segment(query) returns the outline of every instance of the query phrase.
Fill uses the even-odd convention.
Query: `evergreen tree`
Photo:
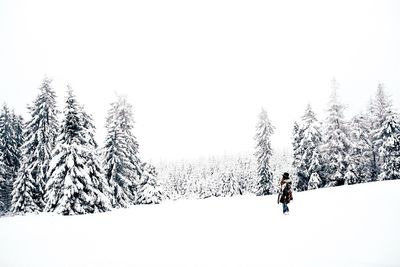
[[[104,151],[104,162],[103,164],[106,178],[110,186],[111,194],[111,201],[112,207],[127,207],[134,200],[129,189],[131,182],[129,178],[129,163],[127,154],[125,150],[125,141],[122,133],[117,126],[115,121],[107,124],[107,133]]]
[[[255,138],[256,142],[256,150],[255,155],[257,159],[257,171],[259,179],[258,191],[257,194],[260,195],[267,195],[273,193],[273,175],[269,164],[272,153],[271,143],[270,138],[274,131],[274,128],[269,120],[267,113],[263,108],[259,116],[259,121],[257,125]]]
[[[222,179],[221,196],[227,197],[225,196],[232,196],[240,194],[240,189],[238,181],[234,174],[233,174],[232,170],[227,170],[222,173],[221,181]]]
[[[293,132],[293,138],[292,142],[293,152],[293,160],[292,165],[294,169],[295,173],[294,182],[293,180],[293,185],[296,189],[298,186],[298,182],[301,178],[300,177],[302,176],[301,169],[302,156],[304,152],[302,149],[303,149],[300,145],[301,141],[304,137],[303,136],[303,132],[298,123],[294,121]]]
[[[320,127],[315,114],[312,110],[309,104],[306,109],[305,113],[302,118],[302,122],[300,126],[298,132],[302,134],[297,136],[297,140],[298,144],[297,145],[296,153],[295,154],[297,158],[296,171],[298,177],[297,190],[302,191],[307,190],[310,177],[313,173],[320,174],[322,169],[321,165],[322,159],[320,148],[322,140],[322,135],[320,131]]]
[[[389,180],[400,179],[400,122],[399,117],[396,113],[386,117],[386,119],[379,130],[377,134],[377,140],[381,140],[382,144],[379,151],[380,157],[382,162],[381,171],[379,176],[379,180]]]
[[[31,172],[25,162],[21,167],[18,174],[17,178],[13,186],[11,208],[11,212],[18,214],[19,213],[25,213],[36,212],[40,211],[40,208],[35,201],[33,197],[33,193],[36,189],[36,180],[32,177]]]
[[[20,154],[19,150],[22,139],[21,133],[20,129],[22,128],[22,117],[17,117],[13,111],[10,111],[7,105],[3,105],[2,109],[0,113],[0,149],[2,150],[4,163],[11,168],[14,173],[19,167],[20,163]]]
[[[380,129],[380,128],[384,123],[387,120],[388,116],[392,115],[393,111],[392,110],[392,105],[391,101],[385,92],[383,83],[379,83],[375,98],[373,102],[373,107],[372,105],[371,110],[373,117],[373,125],[372,125],[375,130]],[[380,147],[383,142],[384,141],[377,138],[376,139],[375,143]]]
[[[104,198],[101,191],[96,188],[87,165],[90,160],[87,156],[91,154],[91,148],[87,140],[86,132],[83,126],[81,111],[70,87],[68,91],[64,113],[64,117],[61,126],[61,128],[51,160],[48,173],[49,179],[46,185],[46,191],[45,198],[46,202],[45,211],[50,212],[54,212],[65,215],[92,213],[99,210],[104,210],[103,202],[97,200]]]
[[[27,121],[24,136],[25,141],[21,148],[22,160],[22,166],[19,172],[18,182],[19,186],[15,184],[14,187],[20,188],[13,193],[28,194],[32,198],[40,211],[44,208],[45,204],[44,200],[45,186],[48,179],[48,171],[52,150],[54,149],[57,132],[59,128],[58,123],[57,116],[59,112],[56,106],[56,95],[51,85],[51,80],[45,77],[40,87],[38,95],[29,108],[30,119]],[[14,210],[22,212],[20,204],[16,203]],[[33,186],[20,186],[25,183],[28,184],[32,183]],[[27,191],[21,192],[24,187]],[[13,196],[17,201],[18,196]],[[23,179],[28,179],[28,181],[23,181]],[[27,211],[32,209],[30,206]]]
[[[134,122],[132,109],[132,105],[128,102],[126,97],[120,97],[118,103],[118,110],[117,108],[116,118],[119,123],[119,126],[123,134],[124,138],[126,142],[126,149],[131,169],[129,170],[130,176],[130,180],[132,181],[129,186],[132,196],[134,196],[133,202],[136,204],[137,199],[138,195],[138,190],[140,190],[140,185],[142,182],[142,168],[143,164],[139,158],[139,151],[138,153],[139,146],[135,136],[132,131],[133,129]]]
[[[16,148],[17,158],[18,158],[15,169],[18,170],[20,166],[21,162],[21,148],[23,144],[24,140],[23,132],[24,126],[24,122],[22,116],[18,115],[16,115],[13,111],[11,114],[11,120],[15,142]]]
[[[320,186],[321,182],[321,180],[318,174],[319,173],[312,173],[308,182],[308,186],[307,190],[311,190],[316,189]]]
[[[6,184],[7,168],[5,164],[3,162],[3,158],[2,151],[0,151],[0,214],[7,211],[6,210],[5,195],[4,195],[6,191]]]
[[[157,179],[157,172],[154,166],[143,162],[142,168],[143,172],[142,178],[143,182],[140,187],[138,194],[137,204],[158,204],[162,201],[163,197],[162,190],[161,192],[161,187]]]
[[[328,115],[325,123],[324,136],[324,144],[322,147],[324,154],[324,165],[325,165],[323,178],[325,178],[324,185],[327,186],[335,186],[347,183],[345,179],[349,164],[349,152],[350,144],[343,112],[345,108],[339,101],[337,95],[337,90],[338,86],[334,78],[332,81],[332,94],[330,100],[328,111]]]
[[[382,148],[385,139],[385,134],[381,132],[381,128],[387,121],[389,117],[393,115],[392,106],[391,101],[384,91],[384,85],[381,83],[379,83],[375,98],[372,103],[370,107],[371,119],[371,129],[372,127],[371,136],[371,140],[373,148],[373,165],[376,169],[374,172],[374,178],[378,179],[379,174],[380,174],[384,159],[382,157],[383,154],[379,153]]]
[[[30,173],[29,166],[26,165],[23,156],[20,160],[21,166],[18,166],[19,171],[16,174],[16,178],[12,185],[11,204],[11,212],[15,213],[36,212],[40,210],[33,198],[33,192],[35,192],[36,186],[35,181]],[[16,144],[17,148],[18,158],[21,158],[22,154],[21,148],[24,142],[23,133],[24,126],[22,117],[12,114],[12,118],[13,130]]]
[[[348,184],[352,184],[370,181],[370,179],[373,175],[372,163],[373,159],[373,150],[371,145],[370,134],[369,135],[370,130],[368,124],[368,120],[364,113],[356,116],[350,121],[349,130],[349,137],[352,145],[349,151],[349,159],[350,157],[349,167],[346,175],[346,179]]]
[[[111,206],[110,200],[111,196],[110,186],[104,174],[100,161],[100,157],[98,153],[98,145],[95,139],[95,128],[92,117],[84,111],[84,107],[81,107],[81,119],[84,139],[86,144],[88,148],[85,155],[86,161],[85,165],[87,166],[89,176],[93,184],[93,186],[98,192],[96,190],[94,205],[96,212],[101,212],[105,211],[110,210]]]
[[[19,138],[21,138],[16,131],[16,124],[14,112],[13,114],[5,104],[3,106],[0,112],[0,149],[2,157],[2,161],[4,165],[3,172],[3,178],[5,181],[1,189],[0,196],[2,200],[4,208],[7,212],[10,208],[11,204],[12,187],[20,164]]]
[[[369,170],[369,175],[366,181],[375,181],[378,179],[379,171],[379,166],[378,161],[379,157],[378,153],[378,149],[376,148],[374,135],[375,135],[374,131],[375,131],[374,127],[375,115],[374,100],[370,98],[370,102],[368,106],[366,116],[367,116],[366,123],[368,131],[368,138],[370,146],[371,155],[369,161],[367,162]]]
[[[132,132],[133,124],[132,106],[127,101],[125,97],[120,97],[117,101],[111,104],[111,108],[108,113],[106,121],[107,133],[104,151],[104,168],[107,181],[110,185],[113,197],[112,202],[112,207],[125,207],[136,202],[138,186],[141,182],[141,163],[138,156],[138,144],[135,137]]]
[[[247,194],[254,193],[255,182],[256,183],[257,182],[255,173],[255,166],[253,161],[249,158],[240,157],[236,163],[235,165],[237,166],[236,171],[239,187],[239,193],[242,194]]]

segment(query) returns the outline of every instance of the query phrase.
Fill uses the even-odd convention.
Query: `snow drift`
[[[282,215],[281,206],[277,204],[275,195],[266,197],[244,196],[228,198],[214,198],[203,200],[192,200],[172,201],[157,205],[141,205],[106,213],[67,217],[48,214],[8,217],[0,218],[0,266],[132,266],[279,266],[400,266],[400,260],[400,181],[387,181],[323,189],[294,194],[294,200],[290,205],[290,216]]]

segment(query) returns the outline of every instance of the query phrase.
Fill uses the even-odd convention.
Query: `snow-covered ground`
[[[281,206],[276,203],[276,196],[260,197],[251,196],[200,200],[185,200],[148,206],[135,206],[129,209],[116,210],[110,213],[67,217],[48,214],[0,218],[0,266],[36,266],[40,267],[71,266],[216,266],[352,266],[400,266],[400,181],[388,181],[326,189],[294,194],[294,201],[290,205],[291,212],[289,216],[282,215]]]

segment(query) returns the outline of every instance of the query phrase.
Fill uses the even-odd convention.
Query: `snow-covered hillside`
[[[289,216],[282,215],[281,206],[276,203],[276,196],[258,197],[253,196],[199,200],[187,200],[166,202],[160,205],[142,205],[101,214],[76,216],[32,215],[0,218],[0,266],[52,266],[186,266],[324,266],[400,266],[400,181],[387,181],[349,186],[344,186],[294,194],[294,201],[290,205],[291,212]]]

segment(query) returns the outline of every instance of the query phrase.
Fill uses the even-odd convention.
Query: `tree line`
[[[211,158],[202,162],[183,162],[172,164],[158,164],[160,176],[166,197],[173,199],[186,198],[201,198],[227,196],[248,194],[265,195],[277,193],[280,176],[285,172],[291,173],[295,191],[304,191],[318,188],[360,183],[382,180],[400,179],[400,123],[399,114],[394,110],[391,99],[385,92],[383,83],[379,84],[375,95],[371,100],[366,109],[347,121],[344,116],[345,105],[340,102],[337,94],[338,84],[334,78],[332,84],[332,91],[327,109],[327,116],[321,122],[308,104],[300,121],[294,123],[293,129],[292,150],[289,155],[275,152],[271,147],[271,137],[274,132],[274,128],[264,108],[260,112],[255,134],[256,148],[254,155],[244,155],[235,157]]]
[[[50,79],[45,78],[40,86],[38,95],[28,108],[29,119],[25,122],[4,104],[0,112],[0,211],[16,214],[32,212],[54,212],[65,215],[72,215],[106,211],[112,208],[126,207],[135,204],[159,203],[162,197],[159,185],[156,179],[157,174],[154,167],[139,158],[137,141],[133,133],[133,120],[132,107],[123,96],[112,103],[106,117],[106,128],[107,132],[104,146],[100,148],[94,138],[95,128],[92,118],[78,102],[71,87],[67,87],[67,95],[61,121],[59,121],[60,112],[57,107],[55,91],[52,87]]]
[[[297,179],[297,190],[302,191],[319,187],[326,187],[350,184],[362,183],[381,180],[391,180],[400,178],[400,118],[398,113],[394,110],[391,99],[385,92],[383,83],[379,83],[375,96],[370,102],[365,110],[354,116],[349,120],[345,120],[344,113],[345,107],[339,100],[337,93],[338,83],[333,79],[332,84],[332,92],[327,111],[327,116],[323,122],[319,122],[311,107],[308,105],[299,123],[295,123],[293,133],[293,160],[294,173]]]

